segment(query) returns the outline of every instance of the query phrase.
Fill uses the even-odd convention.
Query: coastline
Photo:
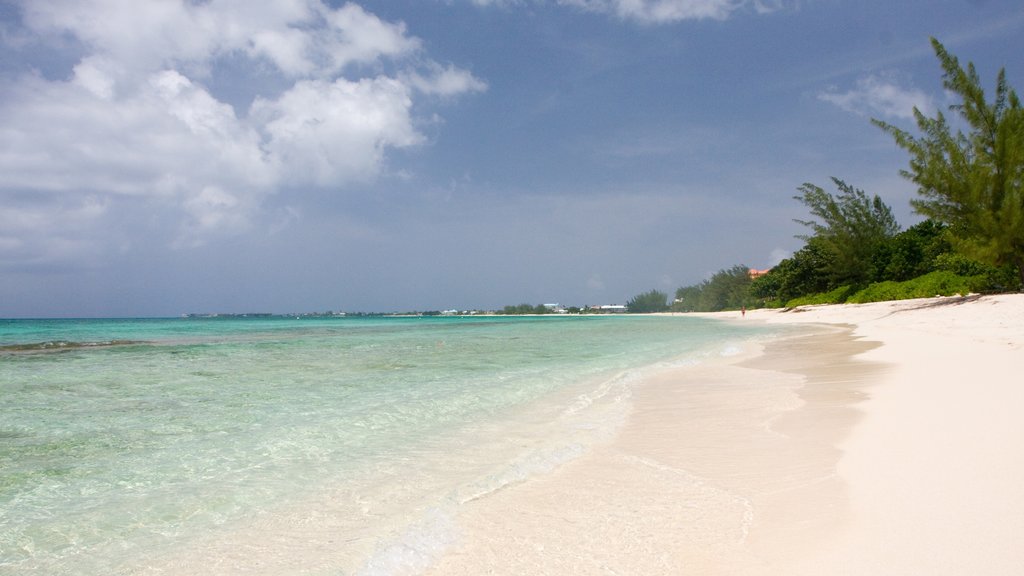
[[[870,399],[858,406],[865,414],[848,439],[839,444],[843,452],[837,471],[849,487],[849,503],[854,513],[853,522],[832,544],[800,559],[800,573],[861,574],[1019,574],[1024,564],[1024,552],[1018,544],[1024,536],[1024,424],[1019,412],[1024,406],[1024,389],[1020,384],[1020,371],[1024,364],[1024,294],[923,299],[860,305],[808,307],[802,313],[748,312],[746,317],[771,322],[848,322],[855,325],[854,334],[883,344],[860,357],[890,366],[870,389]]]
[[[618,436],[557,470],[468,504],[459,514],[460,538],[426,573],[661,574],[1017,574],[1024,561],[1018,544],[1024,533],[1024,419],[1016,417],[1024,398],[1013,372],[1024,365],[1024,294],[801,308],[792,312],[761,310],[707,315],[724,320],[802,325],[802,334],[753,345],[744,355],[661,372],[634,387],[632,410]]]

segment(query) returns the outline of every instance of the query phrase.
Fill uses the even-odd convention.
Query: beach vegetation
[[[805,246],[770,270],[767,274],[756,279],[751,284],[751,298],[761,306],[780,307],[790,300],[802,296],[824,292],[832,289],[828,272],[828,253],[822,244],[812,238]]]
[[[911,154],[910,165],[901,174],[918,185],[918,198],[911,201],[913,208],[927,219],[902,231],[889,206],[877,195],[871,196],[839,179],[831,178],[838,191],[832,194],[812,183],[804,183],[794,197],[811,212],[808,220],[794,220],[810,230],[799,237],[806,244],[765,274],[752,274],[743,266],[721,271],[703,283],[677,289],[674,311],[716,311],[756,306],[773,307],[877,301],[984,292],[1002,292],[1024,289],[1024,110],[1015,91],[1008,86],[1004,69],[999,72],[992,101],[988,101],[973,63],[962,66],[935,38],[931,42],[943,70],[943,86],[960,101],[949,108],[958,116],[951,124],[940,111],[933,118],[913,109],[920,136],[878,120],[871,121],[893,136],[897,144]]]
[[[547,314],[552,312],[552,310],[542,304],[535,305],[525,303],[517,305],[507,305],[498,313],[506,315],[532,315]]]
[[[699,284],[683,287],[677,290],[672,309],[676,311],[687,312],[709,312],[727,310],[737,310],[747,306],[753,306],[755,303],[751,295],[750,287],[752,283],[749,273],[749,267],[742,265],[737,265],[730,268],[718,271],[709,279]]]
[[[833,270],[836,252],[817,236],[806,237],[806,244],[790,257],[783,260],[767,273],[749,282],[746,294],[725,305],[711,297],[716,291],[710,288],[711,282],[679,289],[673,309],[680,311],[711,311],[737,309],[741,306],[774,308],[849,302],[862,302],[975,292],[994,292],[1012,290],[1017,285],[1016,268],[1008,265],[998,266],[968,257],[956,251],[950,239],[949,226],[929,219],[878,242],[866,260],[866,272],[858,276],[859,282],[840,282]]]
[[[915,108],[913,112],[920,136],[879,120],[872,121],[892,136],[898,145],[911,154],[909,169],[900,171],[903,176],[917,184],[919,197],[911,202],[917,212],[949,226],[951,239],[958,251],[969,257],[999,267],[1011,264],[1018,272],[1018,286],[1024,285],[1024,109],[1016,92],[1008,85],[1004,68],[998,72],[993,99],[988,100],[973,62],[965,67],[933,37],[932,45],[943,71],[943,85],[949,93],[959,98],[959,102],[950,106],[949,110],[957,114],[966,131],[954,127],[940,110],[931,118]]]
[[[797,236],[809,242],[813,241],[825,256],[820,271],[825,274],[830,288],[846,284],[863,285],[870,281],[874,267],[873,260],[878,251],[887,241],[898,233],[900,228],[890,207],[877,195],[869,196],[862,190],[856,188],[837,178],[832,177],[839,192],[834,195],[811,183],[805,183],[799,188],[800,194],[794,197],[808,208],[814,219],[795,221],[811,229],[812,234]]]
[[[626,310],[630,313],[650,313],[665,312],[670,309],[667,303],[668,295],[664,292],[654,289],[642,294],[635,296],[626,303]]]
[[[698,310],[700,300],[701,288],[701,284],[691,285],[678,288],[675,293],[675,297],[671,306],[672,312],[694,312]]]
[[[936,269],[939,257],[952,252],[947,226],[934,220],[928,219],[898,233],[888,241],[879,245],[872,257],[870,278],[873,282],[889,280],[902,281],[909,280],[926,274]]]
[[[1017,269],[1011,265],[996,266],[969,258],[956,252],[947,252],[936,257],[934,266],[935,270],[948,271],[960,276],[984,278],[984,282],[978,291],[995,292],[1013,291],[1018,286]]]
[[[939,270],[911,280],[902,282],[892,281],[881,282],[872,284],[866,288],[851,295],[846,301],[850,303],[861,303],[941,296],[964,295],[981,291],[988,285],[988,281],[983,275],[971,276],[961,276],[949,271]]]
[[[837,304],[846,302],[857,291],[853,286],[845,285],[836,288],[827,292],[815,293],[791,299],[785,303],[785,307],[792,307],[808,305]]]

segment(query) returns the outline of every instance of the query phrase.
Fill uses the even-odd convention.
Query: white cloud
[[[206,186],[196,194],[192,194],[184,201],[184,209],[191,218],[184,223],[182,231],[175,242],[175,246],[200,246],[206,231],[217,230],[224,232],[239,232],[248,228],[250,224],[242,205],[246,200],[216,186]]]
[[[715,19],[722,20],[727,18],[735,11],[749,7],[759,12],[767,12],[778,8],[781,0],[654,0],[557,0],[560,4],[574,6],[589,11],[613,14],[622,19],[654,24],[677,22],[685,20]]]
[[[933,99],[920,89],[903,87],[893,73],[877,75],[869,75],[858,79],[855,86],[848,91],[839,92],[835,87],[819,94],[819,99],[833,104],[847,111],[860,115],[907,119],[913,118],[914,107],[929,115],[936,108]]]
[[[444,96],[452,96],[468,92],[481,92],[487,90],[487,84],[476,78],[467,71],[451,66],[444,67],[435,64],[430,66],[427,75],[415,71],[405,74],[403,78],[407,84],[425,94]]]
[[[786,0],[554,0],[559,5],[574,7],[589,12],[608,14],[624,20],[630,20],[645,24],[663,24],[689,20],[713,19],[725,20],[735,12],[744,9],[750,9],[760,14],[776,11],[782,7]],[[504,7],[532,3],[543,3],[547,0],[470,0],[472,4],[483,7],[494,6]]]
[[[93,195],[80,195],[71,197],[63,197],[42,202],[19,200],[0,202],[0,266],[46,266],[56,263],[69,262],[79,266],[89,266],[91,257],[100,247],[92,232],[95,224],[105,216],[109,209],[109,202]],[[58,220],[61,225],[56,227],[52,224]]]
[[[72,34],[96,53],[105,54],[133,71],[207,64],[211,58],[240,51],[254,58],[266,58],[289,75],[332,74],[351,64],[372,62],[383,57],[396,57],[420,50],[420,41],[408,35],[404,23],[387,23],[352,2],[334,10],[319,0],[288,0],[255,3],[242,0],[212,0],[200,3],[159,0],[53,0],[46,2],[22,1],[25,23],[38,33]]]
[[[521,3],[521,0],[471,0],[473,4],[480,6],[503,6],[517,4]]]
[[[484,90],[485,84],[463,69],[437,64],[423,54],[421,44],[401,22],[386,22],[352,2],[333,9],[321,0],[284,0],[266,3],[231,0],[188,2],[161,0],[22,0],[23,28],[16,34],[21,43],[72,37],[83,50],[69,77],[55,79],[40,74],[24,75],[0,90],[0,200],[35,193],[37,212],[20,211],[20,217],[48,214],[38,229],[57,231],[73,220],[76,226],[91,222],[99,231],[116,225],[105,212],[85,213],[70,208],[83,193],[105,204],[133,206],[158,216],[165,230],[181,230],[175,245],[196,245],[213,235],[248,230],[266,197],[283,187],[303,184],[339,188],[353,181],[372,178],[384,169],[388,149],[416,146],[427,139],[417,131],[413,108],[418,99]],[[207,89],[210,79],[224,83],[246,75],[246,68],[269,68],[286,83],[280,92],[257,95],[249,109],[236,109]],[[9,252],[18,240],[7,227],[0,251]]]
[[[341,78],[331,83],[317,80],[301,81],[275,101],[259,99],[252,106],[253,118],[262,125],[268,137],[265,142],[268,153],[286,166],[288,180],[292,183],[308,183],[324,186],[343,184],[352,180],[365,180],[375,175],[381,166],[385,149],[407,147],[420,143],[423,138],[413,127],[410,111],[412,104],[409,88],[397,79],[379,77],[352,82]]]
[[[381,57],[396,57],[416,51],[420,46],[420,40],[407,36],[404,24],[385,23],[375,16],[366,12],[358,6],[350,3],[335,11],[321,6],[320,11],[329,25],[320,32],[318,45],[323,48],[323,53],[328,56],[333,70],[339,70],[351,63],[361,63],[372,62]]]

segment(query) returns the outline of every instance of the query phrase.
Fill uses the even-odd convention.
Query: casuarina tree
[[[1024,285],[1024,110],[1016,93],[1006,82],[1005,68],[999,71],[992,101],[988,101],[973,63],[968,63],[965,69],[934,37],[931,44],[943,68],[943,86],[960,100],[949,108],[962,119],[965,130],[953,128],[940,110],[931,118],[915,108],[914,113],[920,136],[878,120],[872,121],[892,135],[898,145],[911,153],[909,168],[901,173],[918,185],[919,198],[911,202],[917,212],[948,225],[956,248],[966,255],[996,266],[1014,265]]]
[[[832,178],[840,193],[833,195],[808,182],[798,189],[802,193],[794,198],[805,204],[816,219],[797,222],[811,228],[813,235],[798,236],[823,251],[827,257],[827,272],[830,288],[847,284],[860,285],[870,280],[874,255],[885,242],[899,231],[899,226],[890,208],[876,195],[869,197],[864,191],[855,188],[838,179]]]

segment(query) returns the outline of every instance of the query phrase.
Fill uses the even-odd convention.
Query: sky
[[[834,192],[831,176],[883,198],[906,228],[921,219],[909,207],[916,188],[899,175],[909,158],[871,118],[913,129],[913,107],[931,115],[952,105],[928,38],[934,36],[963,62],[974,62],[989,92],[1001,67],[1013,87],[1024,87],[1024,5],[1016,0],[289,0],[0,0],[0,317],[122,317],[212,313],[490,309],[518,303],[618,304],[654,288],[669,294],[735,265],[768,268],[801,247],[806,208],[792,198],[806,181]]]

